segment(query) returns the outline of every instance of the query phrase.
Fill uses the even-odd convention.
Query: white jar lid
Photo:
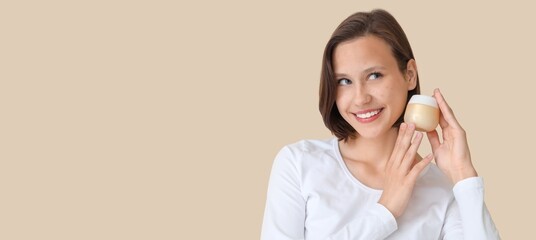
[[[419,104],[424,104],[436,108],[438,107],[436,99],[433,97],[425,95],[413,95],[410,100],[408,104],[416,103]]]

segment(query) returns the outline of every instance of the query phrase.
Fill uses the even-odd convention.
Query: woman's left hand
[[[441,170],[451,179],[454,184],[464,179],[477,176],[477,173],[472,164],[465,130],[460,125],[456,119],[452,110],[447,103],[438,89],[436,89],[433,95],[437,101],[440,111],[440,115],[439,124],[442,130],[442,143],[440,140],[437,130],[434,130],[427,133],[428,139],[429,139],[436,163]]]

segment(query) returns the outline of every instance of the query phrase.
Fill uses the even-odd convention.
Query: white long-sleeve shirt
[[[272,166],[262,227],[261,239],[268,240],[305,239],[309,240],[320,239],[348,240],[403,239],[422,239],[489,240],[500,239],[498,232],[484,203],[484,191],[482,179],[478,177],[469,178],[459,182],[453,187],[451,183],[435,164],[431,164],[422,172],[417,181],[405,212],[397,219],[382,205],[377,203],[383,191],[368,187],[357,180],[350,172],[342,159],[336,137],[328,140],[304,140],[284,147],[277,155]]]

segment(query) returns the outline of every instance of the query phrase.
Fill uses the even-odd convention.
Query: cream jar
[[[417,131],[426,132],[432,131],[438,126],[440,112],[438,108],[437,102],[434,97],[423,95],[413,95],[409,101],[405,111],[404,120],[407,123],[414,123]]]

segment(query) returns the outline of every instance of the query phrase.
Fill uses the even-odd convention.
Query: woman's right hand
[[[415,133],[415,125],[403,123],[400,126],[398,136],[391,156],[386,166],[386,173],[384,183],[384,189],[379,202],[391,212],[395,218],[400,217],[404,212],[413,191],[414,186],[419,175],[423,170],[433,159],[433,155],[429,154],[419,162],[415,164],[417,151],[423,136],[422,132]],[[414,133],[416,137],[412,140]]]

